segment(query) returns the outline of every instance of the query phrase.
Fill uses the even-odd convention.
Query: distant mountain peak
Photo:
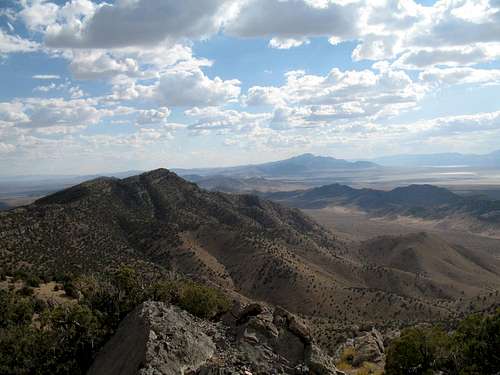
[[[354,162],[329,156],[319,156],[312,153],[304,153],[290,158],[261,164],[254,164],[223,168],[214,168],[186,170],[176,170],[183,176],[195,175],[208,176],[218,175],[220,176],[243,177],[285,177],[312,175],[318,172],[341,170],[354,170],[367,169],[379,167],[377,164],[367,161],[358,161]]]
[[[322,159],[326,159],[339,160],[335,158],[330,156],[323,156],[317,155],[310,153],[304,153],[284,160],[282,161],[291,160],[307,160]]]
[[[298,155],[294,157],[291,158],[300,159],[308,159],[318,157],[318,156],[311,153],[305,153]]]
[[[303,173],[313,173],[317,171],[352,169],[369,168],[376,167],[376,164],[369,162],[353,162],[328,156],[318,156],[311,153],[306,153],[288,159],[252,166],[264,175],[274,176],[291,175],[297,175]]]

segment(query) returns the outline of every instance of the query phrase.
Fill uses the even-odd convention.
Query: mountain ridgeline
[[[1,267],[9,269],[29,268],[33,271],[89,273],[115,269],[122,264],[132,265],[146,274],[159,274],[174,270],[191,278],[214,285],[246,298],[265,301],[307,316],[324,317],[346,325],[366,321],[384,323],[389,315],[396,323],[448,318],[466,313],[470,307],[457,302],[457,298],[485,297],[474,308],[489,306],[491,290],[500,289],[500,261],[491,255],[452,246],[432,236],[402,236],[377,239],[364,243],[344,242],[299,211],[256,196],[208,192],[163,169],[123,179],[98,178],[48,196],[30,205],[0,213],[0,239]],[[354,195],[349,187],[333,186],[298,194],[305,197],[321,193],[317,199],[335,190]],[[430,204],[453,201],[455,197],[442,190],[433,202],[425,193],[421,198]],[[399,189],[389,195],[394,203],[404,201],[406,195]],[[451,263],[449,269],[439,266]]]
[[[428,185],[412,185],[404,187],[399,187],[389,191],[369,189],[357,189],[338,184],[333,184],[310,189],[287,192],[280,192],[264,194],[266,198],[292,206],[300,208],[319,209],[335,205],[356,207],[373,215],[394,215],[411,216],[426,219],[443,219],[455,215],[467,215],[474,219],[495,225],[500,224],[500,201],[486,200],[460,196],[444,188]]]

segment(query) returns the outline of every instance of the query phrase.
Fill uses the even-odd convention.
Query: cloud
[[[446,137],[450,136],[477,132],[492,131],[496,131],[500,130],[500,111],[493,112],[479,113],[471,115],[450,116],[434,119],[429,121],[419,122],[414,125],[417,131],[421,133],[420,136],[425,137],[443,136]]]
[[[118,75],[124,75],[135,78],[144,79],[157,78],[160,72],[180,62],[194,66],[212,65],[207,60],[194,58],[190,47],[177,44],[173,46],[160,45],[153,48],[140,48],[132,47],[109,50],[95,49],[75,49],[64,52],[63,56],[70,61],[70,70],[75,78],[88,80],[97,79],[112,79]]]
[[[307,127],[331,124],[336,121],[358,119],[371,120],[394,116],[407,109],[415,107],[420,99],[424,96],[428,88],[424,85],[413,81],[406,73],[385,67],[379,66],[380,72],[374,72],[370,70],[356,71],[344,71],[334,68],[325,76],[309,75],[302,71],[291,71],[286,74],[286,85],[279,87],[251,87],[242,100],[246,105],[274,105],[276,109],[273,124],[275,128],[285,129],[289,127]]]
[[[21,101],[10,103],[3,103],[0,107],[0,116],[2,116],[2,112],[7,113],[3,120],[20,129],[35,129],[50,128],[57,129],[59,133],[63,127],[78,127],[82,129],[99,122],[104,116],[110,116],[114,113],[108,109],[100,109],[96,107],[96,101],[92,99],[71,99],[67,100],[62,98],[45,99],[33,98],[26,98]],[[5,108],[5,112],[1,108]]]
[[[194,118],[198,121],[188,126],[188,130],[199,131],[203,131],[229,129],[233,132],[247,132],[251,129],[264,125],[270,120],[270,114],[266,113],[250,113],[242,111],[232,110],[225,110],[218,107],[212,107],[200,108],[196,107],[184,112],[189,117]]]
[[[194,107],[195,106],[213,106],[227,103],[229,101],[236,100],[240,93],[240,82],[237,80],[223,80],[218,77],[211,79],[204,74],[198,67],[193,69],[173,69],[162,74],[157,87],[156,94],[160,102],[171,107],[182,106]]]
[[[24,24],[30,29],[34,31],[44,31],[46,27],[55,23],[57,19],[60,8],[59,6],[52,2],[44,0],[23,0],[19,2],[23,9],[18,14],[19,18],[23,20]]]
[[[486,69],[466,68],[459,67],[461,68],[441,68],[443,69],[435,68],[427,69],[419,74],[419,80],[424,81],[441,85],[475,84],[481,84],[485,85],[500,84],[500,69]]]
[[[51,84],[37,86],[31,91],[35,92],[43,93],[47,93],[55,91],[60,93],[61,92],[66,92],[72,99],[76,99],[85,96],[85,94],[81,88],[77,85],[73,85],[70,80],[66,79],[64,82],[57,84],[53,82],[49,83]]]
[[[30,118],[26,115],[23,110],[23,104],[17,100],[13,102],[0,102],[0,123],[6,123],[10,125],[17,122],[27,121]]]
[[[422,6],[411,0],[402,1],[381,1],[365,2],[361,10],[357,28],[359,32],[355,38],[359,43],[352,53],[353,60],[377,60],[398,59],[396,66],[406,69],[420,69],[436,65],[459,66],[494,60],[500,56],[500,8],[498,2],[482,0],[437,1],[433,6]]]
[[[283,46],[282,41],[289,41],[288,46],[292,40],[304,42],[309,37],[323,36],[327,37],[336,36],[343,39],[349,39],[356,35],[358,6],[353,3],[330,1],[318,1],[292,0],[287,1],[275,0],[252,0],[244,3],[237,16],[231,19],[225,26],[224,31],[229,35],[241,37],[268,37],[273,38],[271,46]]]
[[[171,113],[171,111],[166,107],[161,107],[157,109],[139,110],[137,111],[138,115],[136,119],[136,125],[141,126],[159,124],[161,123],[166,124],[167,120]]]
[[[57,90],[62,88],[63,87],[55,84],[56,83],[51,83],[51,84],[43,86],[38,86],[33,89],[33,92],[48,92],[53,90]]]
[[[82,135],[80,138],[85,142],[92,146],[93,148],[102,152],[103,149],[115,149],[118,147],[123,147],[127,148],[132,147],[141,149],[146,146],[152,146],[150,145],[160,144],[173,139],[172,133],[165,128],[151,129],[153,128],[140,128],[135,132],[130,134],[108,135],[98,134],[100,135]]]
[[[472,47],[459,47],[437,48],[413,49],[400,56],[393,64],[396,67],[406,69],[421,69],[438,65],[455,66],[464,66],[476,64],[484,61],[488,61],[495,58],[491,55],[487,48],[479,46],[474,46]]]
[[[500,42],[500,3],[493,1],[464,1],[443,1],[439,2],[434,6],[435,12],[432,16],[432,21],[429,28],[421,29],[410,39],[418,45],[429,46],[462,46],[477,43]]]
[[[0,142],[0,154],[5,154],[10,153],[16,150],[16,146],[11,144]]]
[[[44,80],[57,80],[61,78],[59,75],[51,75],[45,74],[43,75],[33,75],[32,77],[33,79]]]
[[[304,44],[310,44],[309,40],[305,39],[280,38],[272,38],[269,42],[269,46],[273,48],[280,49],[288,49],[298,47]]]
[[[77,79],[93,79],[108,78],[120,74],[132,75],[137,74],[139,70],[138,63],[135,59],[128,57],[116,57],[106,51],[100,50],[77,50],[72,52],[71,61],[69,66],[73,76]]]
[[[24,53],[37,51],[39,47],[38,43],[24,39],[16,35],[7,34],[0,28],[0,56],[4,54],[17,53]]]
[[[45,37],[46,44],[51,47],[62,48],[116,48],[132,46],[151,46],[165,41],[174,44],[179,41],[205,38],[217,32],[226,15],[234,5],[234,1],[220,0],[137,0],[131,1],[125,0],[110,4],[104,3],[95,7],[94,11],[81,22],[71,22],[67,18],[66,22],[53,24],[47,31]]]

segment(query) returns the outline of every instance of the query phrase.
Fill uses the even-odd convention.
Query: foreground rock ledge
[[[260,306],[245,310],[231,322],[215,323],[198,319],[177,307],[158,302],[146,302],[129,314],[120,325],[116,333],[100,352],[87,375],[169,375],[188,374],[192,375],[275,374],[302,374],[339,375],[344,374],[335,368],[332,358],[324,353],[312,341],[306,327],[301,325],[295,316],[282,309],[271,310]]]

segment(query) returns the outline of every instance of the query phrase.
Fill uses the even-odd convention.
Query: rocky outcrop
[[[202,323],[186,312],[174,306],[168,306],[162,303],[146,302],[126,317],[119,327],[117,332],[100,353],[87,375],[110,375],[114,374],[127,375],[159,375],[182,374],[197,369],[214,355],[216,347],[213,341],[204,332],[207,328]]]
[[[107,343],[96,359],[87,375],[172,375],[176,374],[203,375],[306,374],[329,375],[342,375],[335,367],[333,359],[314,344],[308,329],[296,316],[281,308],[274,310],[259,304],[253,304],[231,313],[232,318],[217,323],[200,320],[178,308],[157,302],[147,302],[133,312],[123,321],[114,337]]]
[[[349,349],[350,357],[348,361],[353,367],[359,367],[363,365],[363,363],[367,362],[378,365],[382,368],[385,363],[385,347],[384,338],[380,332],[375,328],[372,328],[365,331],[362,330],[357,332],[357,336],[349,339],[344,343],[338,347],[335,356],[336,361],[345,360],[342,357],[345,352]]]
[[[381,362],[385,361],[385,355],[384,342],[383,338],[381,334],[377,329],[373,328],[373,329],[356,338],[354,341],[355,354],[353,360],[353,365],[358,366],[365,362],[381,363]]]

